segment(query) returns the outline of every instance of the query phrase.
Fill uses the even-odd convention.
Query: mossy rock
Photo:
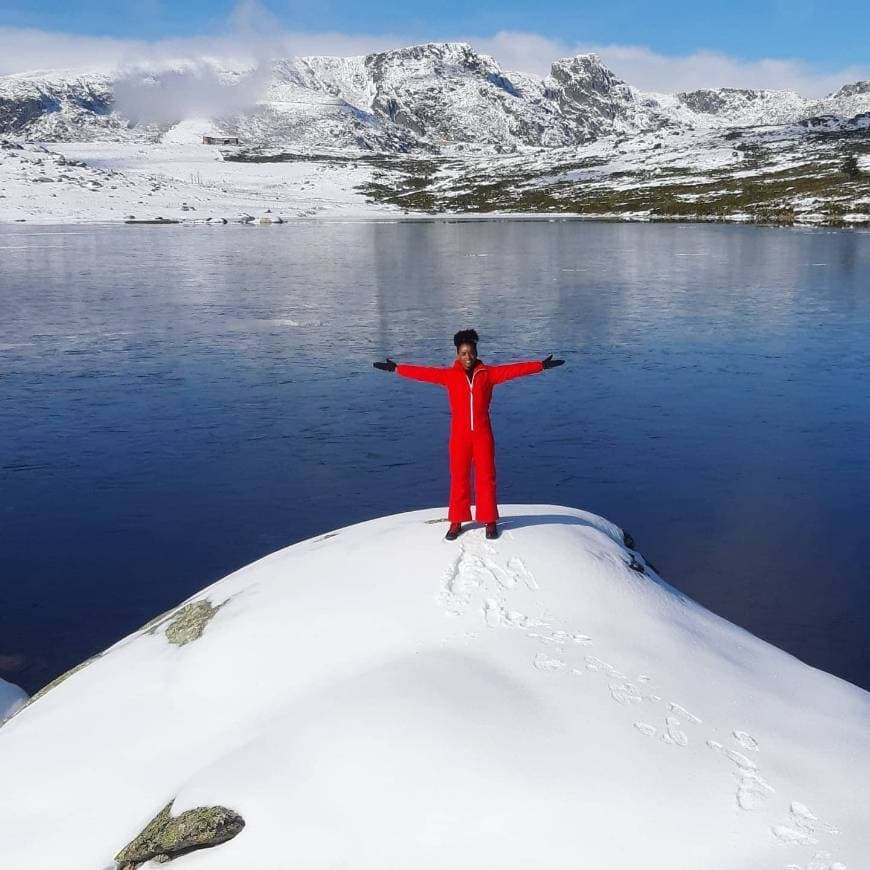
[[[207,600],[203,600],[187,604],[174,613],[167,626],[165,633],[167,639],[170,643],[180,646],[200,638],[208,624],[221,606],[215,607]]]
[[[209,622],[223,605],[214,606],[207,600],[199,600],[187,604],[159,615],[147,623],[140,629],[140,633],[155,634],[159,628],[166,625],[165,634],[168,641],[173,644],[181,646],[200,638]]]
[[[245,826],[244,819],[236,812],[221,806],[199,807],[182,813],[176,817],[171,815],[172,805],[171,801],[148,824],[141,833],[118,853],[115,858],[120,870],[133,870],[151,859],[169,860],[195,850],[216,846],[237,836]]]

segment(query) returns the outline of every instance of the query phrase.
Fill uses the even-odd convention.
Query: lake
[[[493,363],[557,355],[566,366],[496,388],[493,409],[501,503],[557,503],[598,512],[632,533],[639,548],[668,581],[714,611],[818,667],[870,688],[870,485],[870,233],[825,230],[513,220],[468,222],[299,223],[280,226],[0,226],[0,675],[32,691],[207,584],[262,555],[318,533],[384,514],[446,504],[448,408],[443,390],[373,370],[375,359],[450,365],[455,330],[476,327],[481,359]]]

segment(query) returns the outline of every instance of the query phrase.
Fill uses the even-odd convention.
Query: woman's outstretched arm
[[[550,355],[542,361],[531,361],[492,366],[489,365],[490,379],[493,384],[499,384],[503,382],[535,373],[564,364],[564,360],[556,360]]]
[[[442,367],[432,367],[404,364],[399,364],[396,369],[396,373],[403,377],[414,380],[446,386],[448,377],[451,369]]]
[[[414,380],[442,385],[446,385],[449,368],[430,367],[396,363],[388,357],[385,362],[379,362],[373,363],[373,367],[390,372],[395,372],[403,377]]]

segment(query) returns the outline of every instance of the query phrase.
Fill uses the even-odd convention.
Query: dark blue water
[[[450,364],[454,330],[474,326],[481,334],[480,356],[489,363],[561,355],[567,366],[498,388],[493,406],[501,502],[561,503],[599,512],[632,532],[641,550],[672,583],[717,612],[817,666],[870,687],[870,377],[870,234],[730,227],[511,222],[218,227],[1,228],[0,233],[0,675],[33,690],[211,581],[277,548],[330,529],[375,516],[446,503],[447,402],[442,390],[375,371],[370,362],[388,354],[401,361]]]

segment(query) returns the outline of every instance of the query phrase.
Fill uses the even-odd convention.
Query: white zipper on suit
[[[474,378],[476,375],[478,366],[477,368],[476,366],[469,381],[470,399],[470,430],[474,432],[474,422],[473,399],[473,388]]]

